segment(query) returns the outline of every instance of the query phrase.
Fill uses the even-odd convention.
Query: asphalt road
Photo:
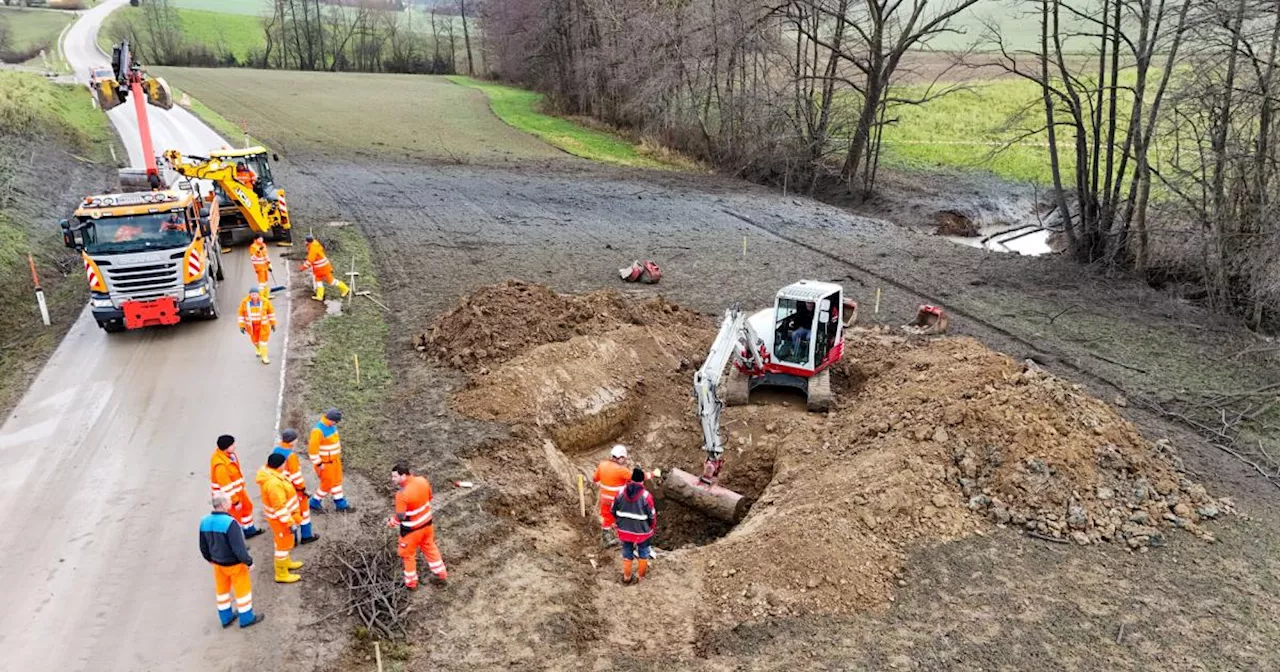
[[[208,461],[219,433],[235,434],[248,481],[269,452],[277,419],[288,308],[287,298],[278,298],[276,308],[284,323],[271,344],[272,365],[262,366],[235,327],[235,309],[253,279],[244,248],[226,255],[227,279],[219,290],[222,319],[111,335],[100,330],[85,310],[0,431],[0,605],[0,670],[223,670],[258,658],[256,651],[270,651],[271,619],[248,633],[222,631],[215,615],[212,574],[197,552],[197,522],[208,509]],[[157,152],[172,146],[203,153],[223,141],[186,111],[151,108]],[[81,18],[64,36],[65,54],[81,79],[92,65],[108,61],[95,46],[95,34],[108,13],[128,0],[107,0]],[[269,534],[250,541],[258,605],[274,586],[265,580],[272,558]],[[132,106],[122,106],[110,115],[137,165],[142,164]],[[277,257],[277,273],[288,265]]]

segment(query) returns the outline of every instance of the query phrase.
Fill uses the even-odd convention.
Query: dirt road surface
[[[222,319],[107,336],[85,310],[0,431],[0,517],[1,575],[0,670],[222,670],[256,662],[249,651],[279,652],[261,644],[289,626],[279,617],[248,633],[221,631],[214,612],[212,579],[196,548],[196,524],[207,508],[209,454],[219,433],[236,434],[246,474],[254,473],[270,449],[282,374],[285,325],[271,344],[272,366],[262,366],[235,328],[234,311],[253,278],[243,249],[225,256],[227,278],[218,291]],[[182,109],[168,113],[152,108],[157,150],[170,146],[201,152],[222,141]],[[125,0],[108,0],[85,14],[65,36],[66,55],[79,75],[105,60],[93,43],[104,16]],[[274,592],[266,577],[272,559],[269,536],[253,540],[255,602],[261,608]],[[132,106],[122,106],[110,116],[132,154],[138,152]],[[283,317],[289,315],[288,298],[280,297],[275,305]],[[277,271],[287,267],[274,250]]]

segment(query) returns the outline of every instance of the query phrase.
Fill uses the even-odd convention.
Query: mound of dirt
[[[939,211],[935,216],[937,227],[935,231],[937,235],[968,237],[979,237],[980,231],[979,225],[965,215],[952,211]]]
[[[1140,552],[1164,544],[1169,531],[1180,528],[1212,540],[1200,523],[1232,511],[1231,501],[1214,499],[1182,474],[1180,461],[1167,443],[1151,443],[1110,407],[1076,386],[963,338],[922,339],[861,327],[848,332],[845,358],[832,373],[837,405],[828,415],[806,413],[803,400],[754,392],[751,405],[724,409],[727,465],[720,482],[753,500],[751,511],[739,526],[707,532],[709,522],[672,503],[659,503],[659,545],[666,552],[655,568],[669,567],[674,577],[650,583],[654,605],[699,605],[697,615],[686,609],[653,615],[676,638],[697,630],[689,621],[726,625],[764,617],[851,612],[885,605],[908,569],[903,566],[909,549],[1008,526],[1059,544],[1121,543]],[[715,335],[711,321],[667,303],[638,303],[611,292],[566,298],[534,285],[509,283],[485,289],[436,321],[424,345],[429,353],[472,374],[452,403],[464,415],[514,425],[522,436],[472,466],[496,484],[518,484],[522,497],[538,496],[529,481],[547,480],[546,510],[561,512],[560,523],[583,526],[582,547],[558,553],[594,553],[595,537],[577,509],[576,473],[588,473],[615,440],[632,446],[632,460],[648,468],[699,470],[701,437],[689,391],[692,373]],[[599,571],[614,571],[611,559]]]
[[[703,318],[662,298],[643,301],[632,300],[611,289],[579,296],[559,294],[544,286],[512,280],[500,284],[483,287],[461,300],[456,307],[438,316],[415,342],[416,349],[425,355],[464,371],[472,372],[504,362],[539,345],[565,341],[580,335],[601,333],[625,324],[671,328],[690,327],[705,324]]]

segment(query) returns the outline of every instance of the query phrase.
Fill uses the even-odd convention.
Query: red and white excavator
[[[856,321],[857,303],[844,298],[843,289],[839,284],[803,280],[779,289],[772,309],[764,309],[748,316],[736,305],[727,310],[703,366],[695,373],[693,389],[698,405],[706,457],[701,477],[676,468],[669,471],[663,483],[667,496],[718,518],[736,522],[745,513],[746,503],[741,495],[717,485],[724,449],[720,418],[722,406],[747,404],[752,390],[766,386],[785,387],[805,391],[809,411],[826,412],[831,402],[830,367],[841,359],[844,349],[844,329]],[[732,362],[722,404],[718,394],[727,365]]]

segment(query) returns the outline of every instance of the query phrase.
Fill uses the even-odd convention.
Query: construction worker
[[[607,546],[615,542],[613,532],[616,522],[610,510],[616,498],[628,482],[632,470],[627,465],[628,452],[626,446],[620,444],[613,446],[609,459],[599,463],[592,477],[593,482],[599,484],[598,508],[600,513],[602,529],[602,543]]]
[[[302,567],[304,563],[290,559],[290,552],[295,544],[295,533],[301,521],[296,492],[291,481],[281,470],[287,459],[281,454],[274,452],[269,455],[266,465],[258,470],[255,480],[261,490],[261,500],[273,533],[275,551],[274,558],[274,578],[277,583],[296,583],[301,577],[290,572]]]
[[[308,453],[320,480],[320,487],[309,500],[310,509],[316,513],[324,513],[323,499],[332,493],[336,510],[340,512],[350,512],[356,510],[346,500],[343,490],[343,477],[340,439],[337,425],[343,417],[341,411],[335,408],[329,408],[309,435]]]
[[[346,297],[350,291],[348,286],[340,280],[335,279],[332,267],[326,256],[323,245],[311,235],[306,235],[307,257],[300,270],[311,270],[313,274],[315,293],[312,299],[324,301],[325,285],[336,286],[339,290],[342,297]]]
[[[256,356],[260,358],[263,364],[269,364],[268,351],[268,342],[270,333],[276,329],[277,325],[274,308],[269,298],[256,286],[250,289],[248,295],[242,300],[239,310],[239,329],[242,334],[247,334],[254,348]]]
[[[623,568],[623,584],[641,581],[646,575],[651,554],[650,542],[656,528],[656,510],[652,496],[644,487],[645,474],[642,469],[637,468],[632,471],[629,482],[615,500],[612,506],[612,512],[617,520],[617,534],[622,546]],[[633,561],[638,558],[638,573],[633,577]]]
[[[268,281],[271,268],[269,254],[263,236],[258,235],[249,248],[249,256],[258,284],[261,294],[268,298],[270,294]]]
[[[319,540],[319,535],[313,532],[310,512],[309,499],[299,460],[295,452],[295,445],[299,435],[295,429],[286,429],[281,433],[280,440],[274,448],[272,454],[279,454],[286,459],[281,471],[290,481],[295,491],[300,513],[299,543],[306,544]]]
[[[199,529],[199,548],[204,559],[212,565],[214,573],[216,607],[222,626],[229,627],[236,619],[238,611],[240,628],[249,627],[263,620],[263,615],[254,613],[252,606],[250,571],[253,561],[247,550],[244,534],[235,518],[228,513],[232,501],[222,493],[212,495],[213,512],[202,518]],[[232,609],[233,593],[236,609]]]
[[[215,450],[211,458],[211,489],[213,494],[224,494],[230,501],[230,511],[242,527],[245,539],[256,537],[264,531],[255,527],[253,515],[253,506],[245,489],[243,476],[237,453],[235,438],[225,434],[218,437]]]
[[[236,164],[235,180],[251,190],[255,189],[257,178],[256,173],[242,161]]]
[[[447,579],[447,569],[435,541],[432,507],[432,490],[429,482],[425,477],[412,474],[408,468],[398,463],[392,470],[392,483],[399,490],[395,496],[395,513],[388,521],[388,527],[399,528],[398,554],[403,560],[405,586],[411,590],[416,590],[419,584],[416,558],[420,549],[436,582],[442,585]]]

